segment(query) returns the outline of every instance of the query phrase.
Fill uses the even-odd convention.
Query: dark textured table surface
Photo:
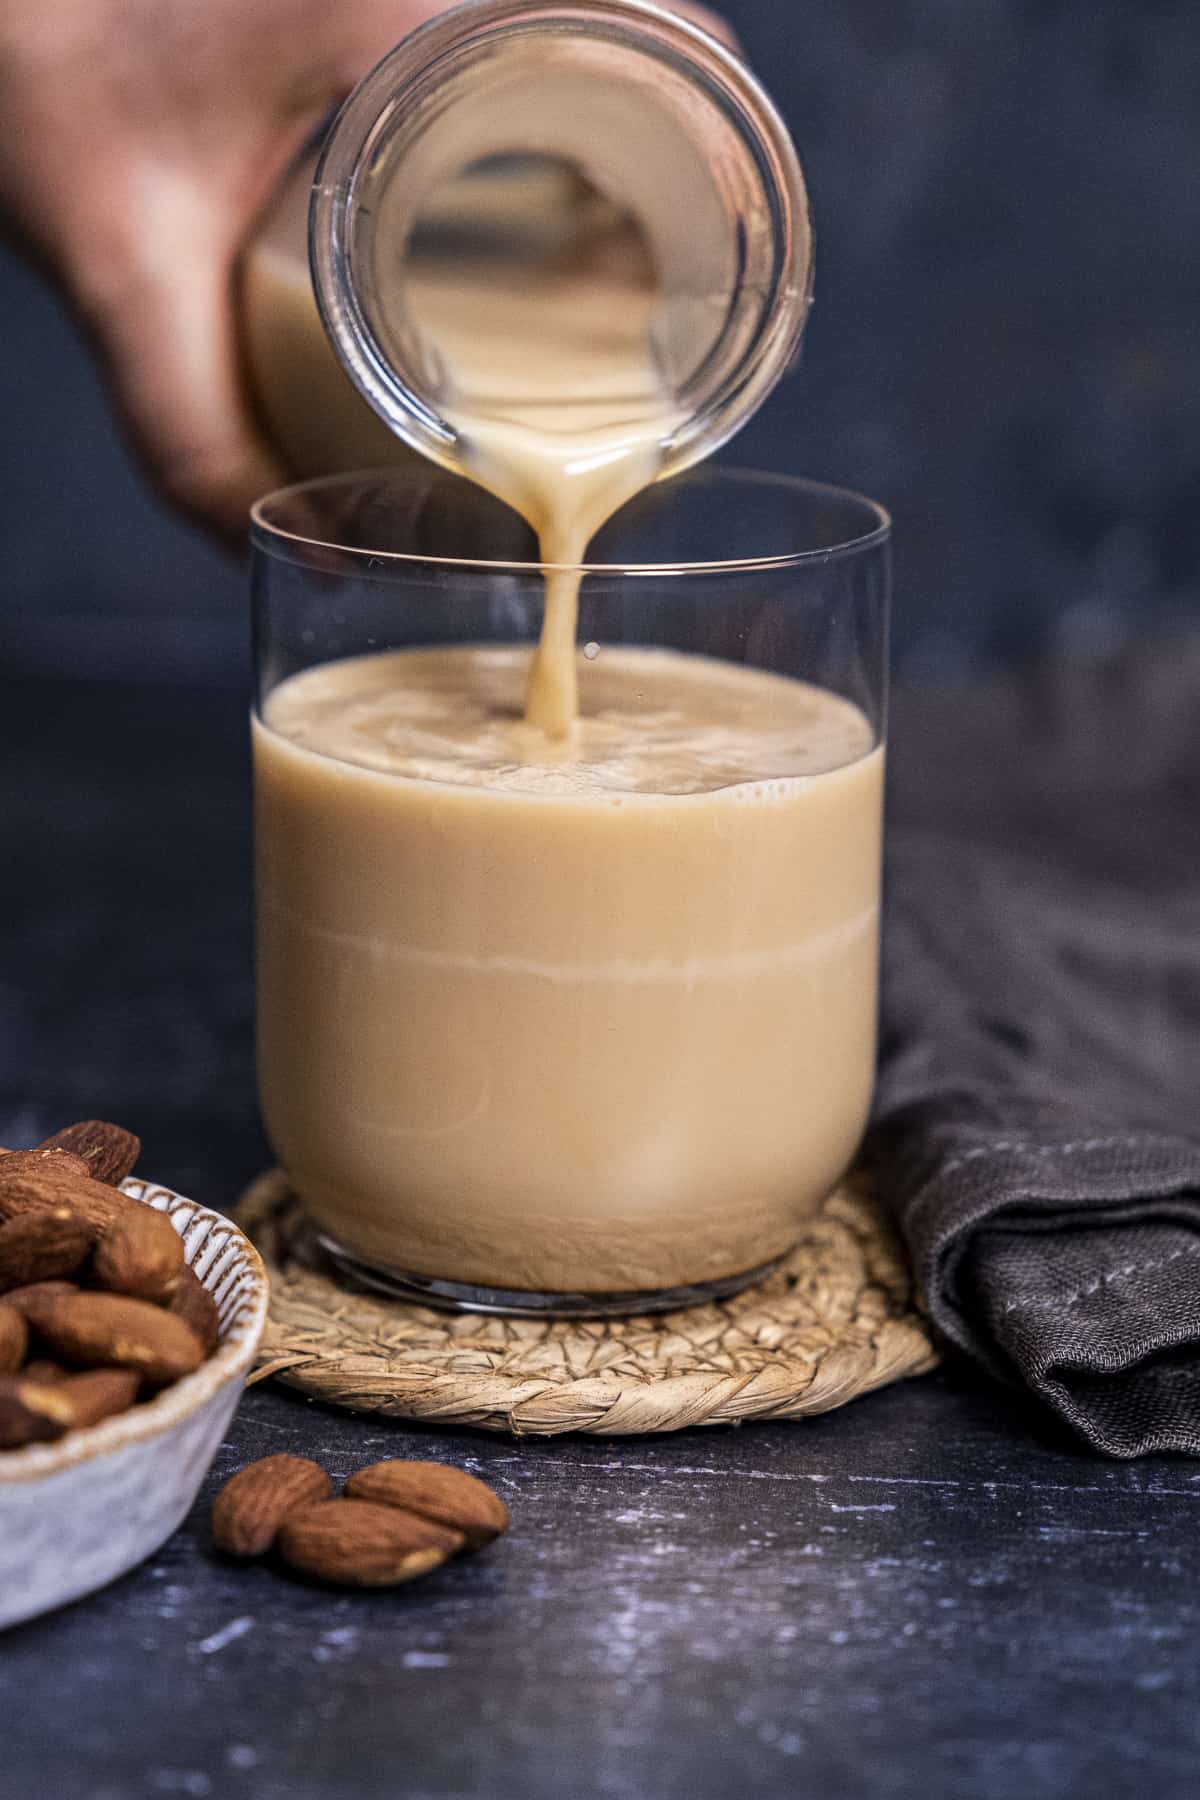
[[[1181,1459],[1117,1466],[1090,1459],[957,1367],[811,1422],[638,1441],[517,1442],[352,1420],[262,1387],[247,1397],[193,1517],[150,1562],[100,1595],[9,1634],[0,1646],[1,1791],[8,1800],[121,1800],[166,1795],[293,1800],[532,1800],[563,1795],[621,1800],[714,1800],[730,1795],[1007,1797],[1193,1795],[1200,1772],[1197,1563],[1200,1470]],[[254,1115],[250,1028],[248,834],[243,706],[228,692],[62,682],[0,686],[6,752],[0,1029],[0,1142],[22,1143],[85,1111],[141,1125],[148,1171],[206,1202],[225,1207],[266,1156]],[[220,1477],[256,1455],[288,1448],[324,1457],[335,1474],[388,1453],[453,1459],[494,1481],[513,1508],[513,1534],[486,1556],[395,1594],[333,1597],[259,1569],[224,1568],[205,1547],[205,1501]]]

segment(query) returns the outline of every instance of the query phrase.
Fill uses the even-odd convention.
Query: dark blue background
[[[855,0],[837,6],[786,0],[730,0],[726,8],[789,119],[805,162],[818,215],[817,298],[801,367],[727,455],[861,486],[890,505],[898,522],[897,666],[900,674],[939,675],[1056,640],[1088,658],[1196,603],[1200,470],[1200,193],[1200,7],[1143,0]],[[86,355],[49,295],[16,265],[0,263],[0,524],[5,586],[0,649],[9,670],[240,684],[246,676],[242,570],[153,505],[121,449]]]

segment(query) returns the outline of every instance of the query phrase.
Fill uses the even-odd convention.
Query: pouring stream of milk
[[[576,632],[580,578],[576,570],[596,532],[625,502],[656,478],[665,444],[680,417],[654,364],[650,327],[656,297],[653,273],[629,223],[611,234],[607,254],[545,264],[499,259],[491,269],[417,263],[406,284],[407,313],[440,367],[446,417],[461,434],[464,471],[520,513],[538,534],[541,560],[547,567],[543,629],[530,669],[524,716],[553,739],[568,736],[577,713]]]

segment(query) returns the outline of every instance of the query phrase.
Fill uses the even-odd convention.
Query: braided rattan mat
[[[788,1259],[766,1281],[730,1299],[657,1316],[604,1321],[544,1321],[441,1312],[356,1289],[340,1276],[318,1247],[282,1174],[273,1170],[249,1188],[236,1215],[263,1255],[272,1283],[270,1315],[254,1381],[273,1376],[317,1399],[359,1412],[528,1434],[645,1434],[759,1418],[792,1418],[830,1410],[883,1384],[930,1369],[937,1359],[924,1324],[913,1308],[907,1269],[892,1231],[862,1184],[847,1184],[832,1195]]]

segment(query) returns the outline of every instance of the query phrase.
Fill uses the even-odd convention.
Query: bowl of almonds
[[[243,1234],[224,1217],[132,1173],[141,1148],[135,1135],[111,1124],[85,1120],[28,1151],[0,1151],[0,1628],[17,1623],[92,1592],[150,1556],[183,1520],[228,1427],[265,1326],[268,1288],[260,1258]]]

